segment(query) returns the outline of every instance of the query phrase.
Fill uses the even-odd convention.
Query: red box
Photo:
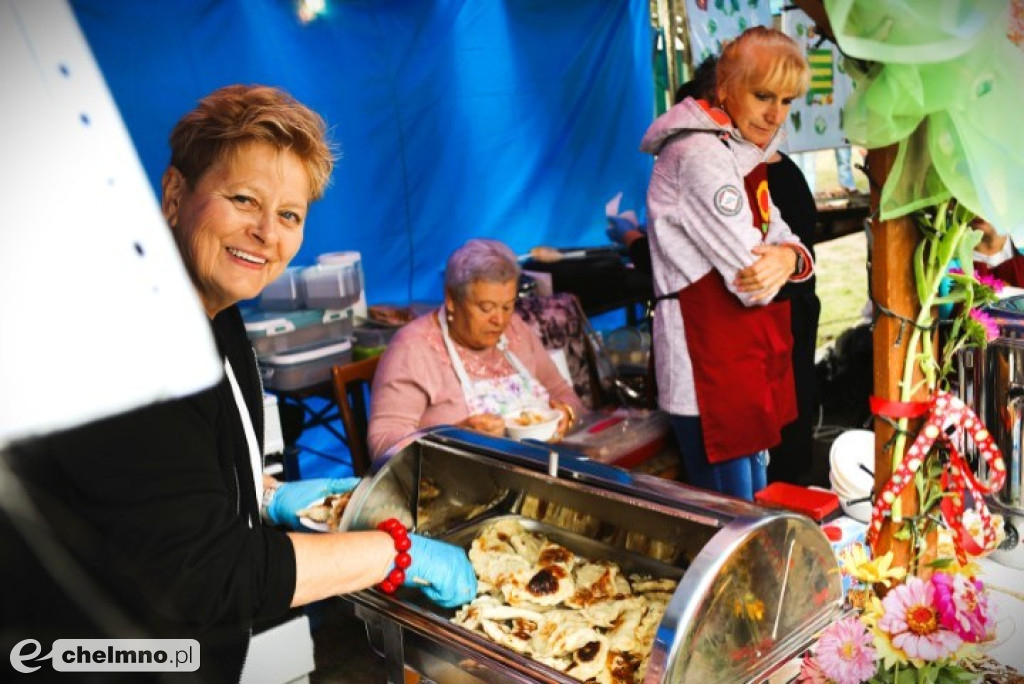
[[[754,494],[755,501],[763,505],[783,508],[804,514],[817,521],[821,521],[828,515],[838,509],[840,504],[838,496],[830,491],[810,488],[783,482],[775,482]]]

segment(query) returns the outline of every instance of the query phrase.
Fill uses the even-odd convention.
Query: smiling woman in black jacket
[[[239,680],[254,619],[280,617],[290,607],[379,584],[386,591],[413,579],[428,597],[446,607],[462,604],[475,596],[476,579],[464,550],[407,533],[402,527],[330,535],[297,532],[297,509],[328,493],[353,488],[357,479],[278,483],[262,475],[262,387],[236,302],[254,297],[283,271],[300,247],[309,204],[321,196],[334,163],[321,118],[280,90],[259,86],[228,86],[212,93],[178,123],[171,136],[172,158],[162,180],[162,209],[199,298],[209,318],[226,373],[218,384],[191,396],[150,406],[27,444],[17,453],[14,464],[87,576],[109,594],[112,604],[149,636],[199,639],[201,646],[199,678],[216,683]],[[60,597],[45,596],[29,587],[16,599],[28,603],[46,600],[58,606],[45,620],[61,625]],[[92,619],[108,637],[139,636],[93,612]]]

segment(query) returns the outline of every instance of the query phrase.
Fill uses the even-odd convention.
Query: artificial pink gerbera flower
[[[834,623],[824,630],[817,644],[815,657],[822,671],[837,684],[859,684],[872,676],[876,670],[876,653],[872,643],[872,638],[865,626],[856,616],[851,616]]]
[[[931,579],[935,592],[935,600],[941,624],[947,629],[954,631],[962,640],[969,642],[979,642],[987,637],[992,627],[992,620],[988,607],[988,599],[981,582],[973,578],[969,578],[959,574],[952,575],[942,572],[936,572]]]
[[[928,661],[937,661],[949,657],[962,645],[962,640],[956,633],[943,627],[935,603],[935,592],[932,583],[911,576],[906,582],[890,591],[882,601],[884,613],[877,623],[878,628],[888,633],[893,646],[903,651],[910,658]]]

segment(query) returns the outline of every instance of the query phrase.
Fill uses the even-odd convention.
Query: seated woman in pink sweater
[[[498,436],[504,435],[504,417],[531,406],[549,406],[564,412],[556,434],[559,438],[570,426],[583,405],[569,383],[561,376],[536,334],[513,312],[518,290],[519,264],[512,250],[499,241],[473,238],[451,255],[446,266],[444,306],[407,324],[391,340],[381,358],[373,383],[368,438],[371,456],[376,457],[401,438],[418,429],[443,424],[454,425]]]

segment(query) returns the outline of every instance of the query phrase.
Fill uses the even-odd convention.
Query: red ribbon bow
[[[945,391],[939,391],[932,402],[927,420],[897,469],[876,498],[866,540],[873,546],[880,532],[885,513],[890,510],[901,492],[914,478],[915,474],[936,442],[943,444],[949,453],[950,461],[941,478],[942,489],[950,494],[943,499],[940,506],[943,516],[952,533],[958,560],[962,564],[966,562],[966,554],[976,555],[994,546],[996,537],[991,515],[984,501],[984,495],[998,491],[1006,478],[1005,465],[1000,451],[982,421],[957,397]],[[986,484],[979,481],[957,447],[965,431],[970,435],[990,471],[990,481]],[[962,521],[968,491],[971,495],[972,506],[981,520],[984,546],[979,546]],[[951,425],[953,434],[946,433]]]

